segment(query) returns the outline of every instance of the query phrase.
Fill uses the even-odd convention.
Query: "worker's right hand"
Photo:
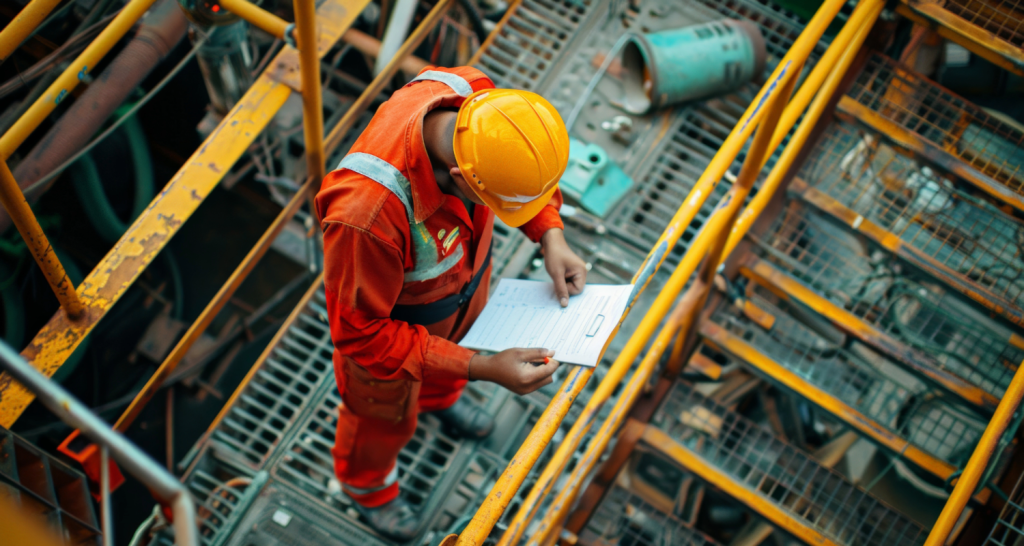
[[[554,352],[543,349],[531,349],[513,348],[488,356],[477,354],[472,357],[469,367],[469,379],[494,382],[519,395],[525,395],[553,382],[552,375],[560,363],[552,358]]]

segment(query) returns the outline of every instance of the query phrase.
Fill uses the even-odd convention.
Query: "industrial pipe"
[[[61,0],[31,0],[0,33],[0,63],[4,62],[38,26]]]
[[[375,77],[383,72],[385,68],[398,53],[403,45],[408,42],[406,35],[418,5],[417,0],[397,0],[391,12],[389,22],[383,38],[380,53],[376,58],[373,71]]]
[[[185,486],[144,452],[120,434],[115,432],[101,419],[65,390],[33,368],[25,359],[6,343],[0,342],[0,367],[7,371],[7,376],[19,382],[60,419],[69,425],[78,429],[98,445],[106,447],[113,458],[129,473],[138,479],[161,501],[170,506],[174,516],[175,541],[178,546],[199,546],[199,542],[194,502]]]
[[[341,40],[365,55],[376,59],[380,55],[381,42],[370,35],[355,29],[350,29],[342,35]],[[417,74],[431,64],[429,62],[413,55],[408,55],[403,57],[400,62],[400,69],[407,74]]]
[[[183,38],[189,23],[174,0],[159,0],[141,24],[135,36],[92,83],[15,168],[14,175],[24,189],[44,177],[85,146],[113,113]],[[32,202],[45,192],[48,184],[28,194],[27,198]],[[0,214],[0,233],[9,226],[10,220],[6,214]]]
[[[447,12],[454,0],[440,0],[423,19],[406,40],[379,74],[377,74],[366,89],[348,109],[342,118],[332,129],[325,139],[325,157],[329,157],[335,150],[348,131],[353,127],[359,117],[383,89],[411,52],[425,39],[427,35]]]
[[[131,0],[110,23],[68,67],[56,80],[9,129],[0,139],[0,160],[5,161],[56,107],[70,93],[76,88],[79,82],[87,78],[90,72],[151,6],[155,0]]]
[[[685,229],[692,221],[708,196],[725,173],[764,114],[763,104],[779,85],[786,85],[786,68],[793,64],[801,64],[807,59],[828,25],[842,7],[842,0],[827,0],[819,9],[761,89],[689,193],[633,279],[635,285],[633,301],[645,287]],[[443,544],[482,544],[560,425],[573,402],[593,373],[594,369],[578,367],[567,376],[563,385],[540,417],[537,423],[514,457],[507,472],[503,472],[472,520],[460,536],[450,535]],[[588,428],[600,407],[623,378],[682,288],[682,284],[673,292],[665,287],[592,396],[595,403],[586,407],[576,422]],[[569,448],[570,438],[560,444],[556,457],[561,453],[567,461],[575,447]],[[571,439],[577,446],[582,436]]]

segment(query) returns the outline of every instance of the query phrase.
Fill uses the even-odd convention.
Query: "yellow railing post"
[[[1024,396],[1024,362],[1018,368],[1013,377],[975,449],[929,534],[924,546],[943,546],[957,523],[968,501],[974,494],[990,460],[994,454],[1000,439],[1008,428]]]
[[[6,60],[37,27],[61,0],[33,0],[24,7],[18,14],[0,33],[0,63]]]
[[[84,308],[72,284],[25,198],[5,160],[0,160],[0,202],[7,211],[43,273],[68,317],[74,319],[81,316]]]
[[[303,124],[308,173],[314,179],[313,192],[318,188],[325,175],[324,132],[320,74],[315,6],[315,0],[294,0],[297,40],[299,50],[303,105]],[[311,209],[310,214],[316,213]]]
[[[145,13],[156,0],[131,0],[107,26],[10,128],[0,139],[0,160],[6,160],[28,137],[39,125],[77,86],[80,81],[84,80],[110,50]]]

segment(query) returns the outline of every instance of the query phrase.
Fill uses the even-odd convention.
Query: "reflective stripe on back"
[[[345,156],[336,169],[347,169],[362,175],[380,184],[400,199],[406,209],[414,251],[414,269],[404,274],[404,282],[424,281],[436,278],[448,271],[462,260],[464,253],[461,241],[455,251],[444,259],[439,260],[439,254],[436,242],[424,224],[415,222],[410,181],[396,168],[386,161],[370,154],[355,151]]]
[[[426,71],[415,78],[411,81],[425,81],[423,80],[436,81],[448,85],[454,92],[463,97],[467,97],[473,93],[473,89],[469,82],[460,76],[452,73],[436,71]]]
[[[346,155],[339,164],[337,169],[348,169],[374,180],[389,190],[400,199],[406,210],[411,225],[414,218],[410,182],[399,170],[386,161],[370,154],[355,152]]]

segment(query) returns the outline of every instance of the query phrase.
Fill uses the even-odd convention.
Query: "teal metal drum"
[[[757,25],[751,22],[726,19],[704,24],[649,34],[633,34],[623,46],[622,59],[625,94],[622,105],[629,113],[644,114],[652,109],[734,91],[764,71],[766,56],[765,42]]]

